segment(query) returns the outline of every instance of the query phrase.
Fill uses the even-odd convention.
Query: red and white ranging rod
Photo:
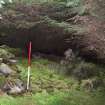
[[[30,78],[31,66],[31,52],[32,46],[32,42],[30,40],[28,47],[28,68],[27,81],[27,90],[29,90],[30,84]]]

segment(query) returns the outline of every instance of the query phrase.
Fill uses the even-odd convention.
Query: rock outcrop
[[[78,52],[79,55],[87,59],[93,59],[93,60],[105,63],[105,24],[104,17],[105,19],[104,9],[105,11],[103,4],[104,4],[104,0],[99,1],[99,0],[93,1],[95,0],[90,0],[84,1],[86,0],[81,0],[81,5],[72,7],[68,7],[63,4],[55,4],[57,5],[51,4],[45,4],[47,5],[41,4],[35,4],[31,5],[15,4],[14,5],[7,8],[3,9],[3,13],[1,10],[1,14],[3,18],[3,19],[0,20],[0,43],[9,45],[13,47],[19,47],[26,48],[27,43],[31,40],[33,44],[33,52],[39,52],[61,54],[61,56],[64,52],[64,51],[70,48],[74,51]],[[97,10],[101,12],[97,13]],[[81,11],[81,9],[83,10],[85,11]]]
[[[19,74],[18,70],[19,72],[19,68],[17,66],[17,60],[15,58],[15,54],[11,53],[12,50],[15,51],[7,46],[3,45],[4,46],[0,46],[0,53],[1,51],[0,55],[1,53],[0,58],[0,87],[1,93],[5,93],[13,95],[23,94],[21,93],[25,92],[25,87],[23,81],[18,78],[20,78]]]

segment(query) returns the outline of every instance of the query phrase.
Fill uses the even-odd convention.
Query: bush
[[[95,64],[89,63],[85,63],[83,62],[79,64],[76,69],[73,70],[72,74],[79,80],[89,78],[93,76],[97,75],[97,73],[96,69]]]

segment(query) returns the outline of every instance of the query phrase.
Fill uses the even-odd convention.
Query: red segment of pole
[[[30,40],[28,48],[28,65],[31,66],[31,52],[32,46],[32,42]]]

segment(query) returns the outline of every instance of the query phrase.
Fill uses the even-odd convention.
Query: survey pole
[[[28,47],[28,67],[27,80],[27,90],[29,90],[30,84],[30,78],[31,66],[31,54],[32,46],[32,42],[30,40]]]

